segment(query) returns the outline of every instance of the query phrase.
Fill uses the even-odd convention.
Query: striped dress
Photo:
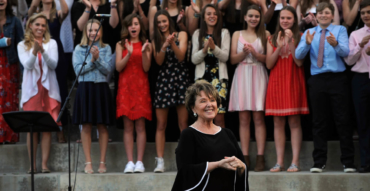
[[[305,81],[304,68],[296,65],[294,61],[291,52],[287,46],[283,47],[278,58],[277,62],[270,72],[270,76],[267,90],[266,101],[266,105],[265,116],[285,116],[303,114],[308,114],[309,112],[307,101],[306,85]],[[271,41],[270,35],[268,41],[273,47],[274,51],[276,50]]]
[[[235,71],[235,72],[230,93],[229,111],[264,111],[265,107],[265,98],[268,80],[268,76],[266,68],[264,63],[259,62],[259,61],[249,53],[242,62],[239,63]],[[262,45],[261,41],[258,37],[253,43],[248,43],[243,37],[240,31],[240,35],[238,41],[237,54],[243,51],[244,44],[250,44],[254,47],[255,51],[261,54],[264,54],[264,49]]]

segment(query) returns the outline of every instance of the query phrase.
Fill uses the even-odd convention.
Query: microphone
[[[111,14],[97,14],[94,16],[99,17],[111,17]]]

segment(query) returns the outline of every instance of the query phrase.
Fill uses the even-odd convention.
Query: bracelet
[[[84,10],[86,11],[83,11],[90,14],[91,11]]]
[[[196,18],[200,18],[200,14],[198,13],[194,13],[194,17]]]
[[[118,7],[115,5],[111,5],[110,7],[111,9],[116,8]]]
[[[163,48],[161,48],[161,52],[165,53],[166,51],[163,50]]]

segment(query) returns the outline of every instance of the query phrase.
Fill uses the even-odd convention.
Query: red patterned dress
[[[276,64],[271,70],[267,89],[266,100],[266,105],[265,116],[284,116],[304,114],[308,114],[309,112],[307,100],[306,86],[305,82],[304,67],[298,67],[294,61],[291,53],[288,47],[282,47],[282,51],[281,51]],[[268,42],[272,45],[274,52],[277,48],[273,46],[270,36]]]
[[[8,61],[5,48],[0,48],[0,143],[7,142],[15,143],[19,141],[19,134],[12,131],[7,124],[1,114],[5,112],[14,111],[18,111],[19,107],[19,100],[18,96],[19,90],[19,64],[9,64]],[[3,38],[3,34],[1,32],[0,38]]]
[[[148,73],[143,70],[142,59],[142,51],[141,53],[142,45],[142,42],[133,43],[133,50],[132,54],[129,59],[125,68],[120,72],[119,77],[117,97],[116,100],[117,104],[117,108],[116,117],[127,116],[131,120],[135,120],[143,117],[149,120],[153,119],[152,118],[152,108],[148,77]],[[126,56],[127,52],[127,48],[122,51],[122,59]]]

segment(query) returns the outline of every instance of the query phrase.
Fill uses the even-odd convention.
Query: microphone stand
[[[86,53],[84,61],[82,66],[78,73],[74,82],[71,88],[63,106],[61,110],[57,119],[57,123],[61,121],[61,118],[66,108],[69,103],[72,92],[75,86],[78,81],[78,79],[81,74],[84,67],[87,63],[86,62],[87,58],[92,47],[92,45],[91,45],[89,49]],[[67,132],[68,136],[68,166],[69,182],[68,191],[72,191],[71,182],[71,173],[70,162],[71,164],[70,155],[70,124],[68,124]],[[100,24],[96,33],[93,42],[92,40],[92,44],[95,42],[96,37],[101,27],[104,20],[104,18],[103,16],[100,20]],[[69,122],[70,123],[71,123],[70,119]],[[88,44],[87,45],[88,47]]]

